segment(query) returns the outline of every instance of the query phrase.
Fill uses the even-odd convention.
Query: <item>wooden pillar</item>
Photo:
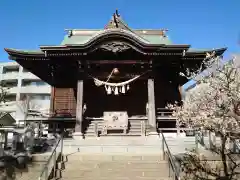
[[[155,101],[154,84],[154,79],[148,79],[148,118],[149,124],[151,128],[151,132],[156,132],[156,118]]]
[[[76,114],[76,120],[75,131],[73,135],[73,138],[76,139],[82,139],[83,135],[82,130],[83,112],[83,80],[78,80],[77,85],[77,97]]]

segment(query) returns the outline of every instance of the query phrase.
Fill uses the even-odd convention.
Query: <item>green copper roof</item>
[[[167,45],[172,44],[169,38],[168,37],[164,37],[159,35],[141,35],[141,37],[142,37],[148,41],[149,41],[150,44],[165,44]]]
[[[131,29],[123,20],[119,14],[117,10],[116,11],[110,20],[104,28],[105,29],[91,30],[92,29],[86,30],[81,30],[73,29],[69,31],[69,35],[65,36],[63,41],[62,41],[61,45],[81,45],[86,43],[90,41],[94,38],[99,38],[97,37],[108,35],[108,33],[112,34],[114,33],[118,33],[116,34],[123,33],[119,35],[125,35],[131,38],[136,39],[146,44],[163,44],[167,45],[171,44],[170,40],[165,36],[163,31],[161,30],[162,33],[158,32],[159,33],[155,33],[151,30],[150,34],[149,32],[148,34],[148,30],[142,30],[142,33],[138,30]]]
[[[40,54],[44,54],[44,53],[41,49],[33,50],[23,49],[19,49],[5,48],[5,51],[20,52],[26,54],[37,54],[35,55]]]
[[[74,36],[70,36],[70,37],[67,35],[65,35],[64,39],[61,44],[61,45],[72,44],[83,44],[87,43],[90,39],[94,37],[93,35],[86,35],[78,36],[80,35]]]
[[[168,37],[166,37],[158,35],[150,35],[148,34],[144,35],[140,35],[134,34],[134,33],[130,31],[129,34],[131,34],[135,36],[135,37],[148,44],[165,44],[167,45],[172,44]],[[77,44],[84,44],[86,43],[96,36],[100,34],[101,30],[98,32],[95,33],[97,34],[87,35],[74,35],[69,37],[68,35],[65,35],[64,39],[61,44],[61,45],[72,44],[76,45]]]
[[[194,48],[190,48],[189,47],[188,52],[205,52],[214,51],[214,49],[200,49]]]

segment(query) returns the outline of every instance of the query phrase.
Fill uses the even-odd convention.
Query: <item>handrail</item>
[[[40,175],[38,179],[41,180],[48,180],[52,169],[53,167],[53,175],[55,178],[56,172],[55,174],[56,170],[56,162],[58,157],[57,156],[57,149],[60,143],[60,156],[62,156],[63,148],[63,134],[58,140],[51,154],[46,163],[41,171]],[[53,164],[50,168],[49,166],[52,160],[53,160]]]
[[[177,171],[177,168],[175,163],[174,162],[173,157],[170,151],[165,138],[163,133],[161,132],[160,132],[162,136],[162,140],[163,156],[163,160],[165,160],[165,154],[167,154],[168,158],[168,163],[170,163],[169,166],[171,166],[173,173],[174,178],[175,180],[179,180],[180,178],[179,171]],[[169,170],[169,178],[170,176],[170,168]],[[166,153],[165,150],[164,145],[165,147],[166,145]]]

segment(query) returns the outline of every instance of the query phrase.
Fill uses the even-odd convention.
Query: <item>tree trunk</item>
[[[227,137],[223,135],[221,137],[221,148],[220,152],[221,158],[223,165],[224,171],[224,175],[226,178],[229,177],[227,163],[227,158],[225,152],[226,147],[226,143]]]

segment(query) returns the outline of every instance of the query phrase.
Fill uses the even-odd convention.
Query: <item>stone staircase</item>
[[[44,161],[42,162],[34,162],[30,164],[28,164],[26,169],[22,170],[18,170],[14,173],[16,173],[16,180],[31,180],[35,179],[37,180],[43,168],[46,163],[46,160],[44,163]]]
[[[186,152],[186,150],[190,150],[196,147],[195,139],[196,138],[191,136],[189,137],[165,137],[169,148],[171,152],[173,155],[180,154]]]
[[[168,162],[163,160],[162,149],[162,138],[157,136],[152,137],[116,136],[108,136],[104,137],[90,137],[84,140],[77,140],[67,139],[63,141],[64,147],[63,146],[64,158],[64,163],[57,163],[57,178],[61,178],[62,180],[79,179],[79,180],[84,179],[88,180],[99,179],[107,180],[108,179],[118,179],[151,180],[155,179],[160,180],[171,180],[174,178],[169,176],[169,168]],[[16,180],[25,180],[36,179],[39,177],[40,173],[50,154],[40,154],[35,156],[33,160],[33,164],[29,164],[27,170],[16,173]],[[191,148],[195,146],[195,137],[166,137],[170,151],[175,155],[184,152],[186,148]]]
[[[121,155],[85,154],[79,153],[71,154],[65,156],[64,169],[58,169],[58,177],[62,180],[115,180],[125,180],[129,179],[140,180],[173,180],[168,174],[169,173],[168,164],[166,161],[161,160],[161,156],[156,154],[154,155],[145,154],[139,155],[130,154],[126,155]]]
[[[96,125],[100,136],[102,136],[101,134],[101,130],[103,126],[103,121],[101,120],[96,120],[92,121],[89,121],[89,124],[87,128],[86,126],[85,135],[87,137],[96,136]],[[142,134],[141,124],[141,120],[129,120],[129,127],[126,136],[141,136]],[[108,131],[108,136],[124,136],[123,132],[120,130],[118,131]],[[147,121],[144,121],[145,129],[146,133],[148,133],[149,127],[147,124]]]
[[[37,155],[33,155],[33,159],[32,162],[28,163],[26,167],[27,168],[21,169],[15,169],[12,173],[14,178],[12,179],[21,180],[32,180],[36,179],[37,180],[47,161],[49,156],[49,154],[35,154]]]
[[[63,150],[65,154],[64,157],[64,164],[57,164],[57,178],[64,180],[84,180],[82,179],[91,180],[109,180],[107,179],[120,180],[130,179],[139,180],[171,180],[174,178],[169,176],[169,171],[168,162],[163,160],[161,140],[158,136],[152,137],[141,137],[127,136],[123,137],[117,136],[105,136],[107,137],[89,138],[81,141],[73,140],[64,140],[64,146]]]

